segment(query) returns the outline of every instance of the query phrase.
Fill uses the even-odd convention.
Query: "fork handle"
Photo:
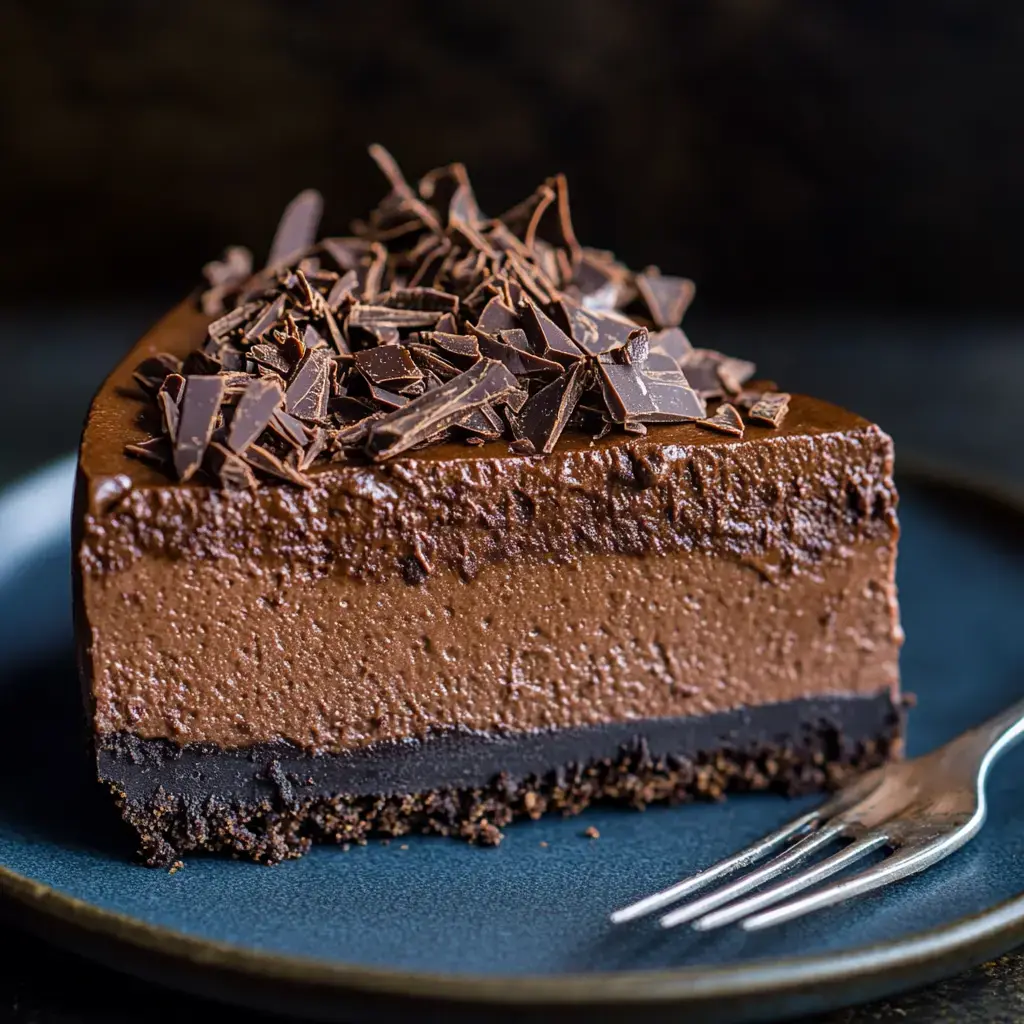
[[[987,769],[999,756],[1024,735],[1024,700],[1020,700],[995,716],[978,726],[968,731],[950,743],[947,747],[967,748],[977,756],[983,758],[983,770]]]

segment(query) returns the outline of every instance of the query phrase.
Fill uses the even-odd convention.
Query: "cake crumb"
[[[181,860],[175,860],[171,865],[168,870],[168,875],[173,875],[175,874],[184,867],[184,862]]]
[[[349,852],[351,848],[351,843],[343,843],[341,847],[343,852]]]
[[[593,826],[589,826],[584,832],[585,836],[591,839],[596,839],[600,838],[600,833],[598,829]]]
[[[399,850],[407,850],[409,849],[408,844],[401,844],[399,848],[401,849]]]
[[[547,848],[549,844],[545,841],[540,841],[539,846],[543,848]]]

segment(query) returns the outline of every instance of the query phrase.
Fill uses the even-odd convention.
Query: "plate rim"
[[[363,1007],[376,1015],[388,1007],[434,1005],[452,1011],[553,1011],[559,1020],[576,1011],[589,1015],[599,1008],[678,1009],[713,1012],[715,1021],[770,1020],[781,1012],[802,1014],[881,998],[958,973],[1007,951],[1024,940],[1024,892],[981,911],[901,938],[833,953],[765,959],[744,964],[546,975],[457,974],[373,967],[265,951],[198,937],[97,906],[0,865],[0,906],[16,923],[89,959],[160,984],[232,1003],[309,1014],[319,1019],[349,1019]],[[972,475],[931,460],[901,458],[898,475],[923,484],[944,487],[1024,517],[1024,495],[995,479]],[[0,492],[0,507],[12,493],[23,499],[34,483],[51,486],[61,470],[73,476],[74,458],[65,455]],[[67,520],[63,512],[47,535],[34,535],[39,544],[48,543]]]

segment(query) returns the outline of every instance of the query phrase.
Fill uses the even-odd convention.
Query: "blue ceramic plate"
[[[1024,941],[1024,748],[1007,756],[991,779],[991,820],[977,841],[924,875],[855,903],[761,934],[661,932],[649,921],[613,929],[607,912],[735,850],[810,804],[767,796],[649,812],[598,809],[578,818],[515,825],[499,849],[481,849],[434,837],[353,849],[319,848],[304,859],[273,868],[195,857],[175,876],[133,865],[130,841],[88,775],[71,648],[67,523],[73,465],[65,461],[8,493],[0,503],[0,737],[6,769],[0,776],[0,888],[21,919],[44,934],[121,968],[222,998],[339,1021],[406,1010],[591,1018],[596,1011],[724,1021],[785,1017],[880,996],[955,972]],[[906,686],[920,701],[912,716],[910,752],[923,752],[1019,698],[1024,683],[1024,646],[1019,638],[1024,597],[1024,542],[1018,513],[961,490],[904,478],[899,578],[908,640],[903,663]],[[588,825],[600,830],[599,840],[582,835]]]

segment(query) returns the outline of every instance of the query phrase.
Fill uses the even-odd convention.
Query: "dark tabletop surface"
[[[898,458],[986,478],[1007,492],[1024,496],[1024,448],[1018,442],[1022,413],[1017,391],[1024,376],[1024,323],[970,319],[937,321],[833,314],[827,317],[736,320],[696,317],[687,325],[698,344],[757,359],[763,374],[779,381],[787,390],[816,392],[881,422],[896,438]],[[88,400],[103,374],[162,307],[158,301],[123,310],[88,309],[50,315],[42,326],[37,315],[0,314],[0,346],[6,368],[0,395],[0,485],[73,448]],[[0,924],[0,1024],[86,1024],[138,1020],[142,1009],[150,1022],[178,1021],[213,1009],[222,1019],[233,1019],[232,1011],[168,992],[94,966]],[[1000,1022],[1024,1019],[1024,953],[1017,953],[916,993],[819,1018],[818,1024],[866,1024],[870,1022]],[[251,1024],[281,1020],[245,1012]],[[45,401],[46,417],[30,415]]]

